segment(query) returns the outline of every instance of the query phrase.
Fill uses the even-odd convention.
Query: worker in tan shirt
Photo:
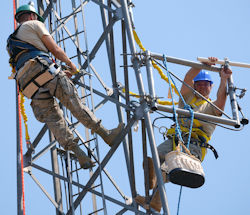
[[[211,101],[209,97],[213,86],[213,82],[211,77],[209,73],[205,71],[196,68],[192,68],[185,74],[184,82],[193,88],[197,91],[204,97],[209,100],[220,109],[224,110],[225,105],[226,101],[227,85],[227,80],[233,72],[229,69],[222,68],[220,72],[220,84],[217,93],[217,98],[215,101]],[[192,155],[193,155],[201,161],[205,158],[206,151],[207,146],[210,146],[213,150],[213,147],[207,143],[210,140],[211,136],[214,131],[216,126],[213,124],[201,121],[202,120],[194,120],[193,123],[194,134],[196,133],[197,138],[192,137],[190,141],[189,149]],[[186,103],[190,105],[195,113],[196,112],[217,116],[221,116],[221,112],[217,109],[216,109],[204,99],[198,95],[193,93],[190,88],[183,84],[181,88],[180,92],[184,99]],[[152,158],[148,157],[149,185],[150,189],[156,189],[151,199],[150,203],[150,207],[152,208],[160,213],[162,206],[159,191],[157,188],[157,181],[156,177],[153,163]],[[165,162],[165,158],[166,154],[176,149],[174,141],[175,137],[175,126],[169,129],[167,135],[168,139],[161,144],[157,147],[161,165]],[[185,144],[188,139],[188,129],[190,126],[190,120],[185,120],[182,118],[178,118],[178,122],[181,128],[182,132],[182,138]],[[141,205],[146,208],[149,207],[146,203],[146,198],[139,195],[135,199],[137,203]],[[163,179],[164,183],[169,181],[168,176],[165,172],[162,172]],[[210,57],[211,65],[218,60],[214,57],[213,57]],[[180,98],[179,101],[179,108],[183,108],[185,106]],[[144,170],[145,168],[145,161],[144,163]],[[216,151],[214,151],[214,152],[216,156]]]
[[[20,90],[25,96],[32,99],[31,104],[35,117],[41,122],[45,122],[59,143],[64,149],[73,151],[78,159],[82,168],[86,169],[95,166],[92,161],[78,145],[78,138],[74,137],[72,132],[67,125],[63,116],[63,113],[56,99],[57,98],[85,127],[91,129],[92,133],[98,133],[108,145],[112,146],[116,137],[119,135],[124,126],[121,122],[117,128],[111,130],[107,130],[89,109],[89,108],[82,104],[75,87],[70,78],[77,70],[75,64],[68,58],[66,54],[55,42],[43,23],[43,19],[36,11],[33,5],[23,5],[18,8],[15,16],[16,20],[20,24],[17,29],[8,39],[7,49],[10,55],[10,62],[17,72],[13,75],[16,80]],[[60,67],[54,63],[48,53],[50,53],[59,60],[67,64],[70,69],[62,71]]]

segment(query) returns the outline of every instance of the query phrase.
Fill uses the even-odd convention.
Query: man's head
[[[36,19],[42,22],[44,22],[44,21],[43,17],[40,16],[34,7],[35,6],[31,3],[28,3],[30,4],[20,6],[17,10],[15,16],[16,21],[20,23],[21,23],[28,20],[34,20]]]
[[[193,79],[194,83],[194,89],[196,90],[205,97],[208,98],[210,98],[209,97],[212,87],[213,82],[210,74],[206,71],[201,70],[197,76]]]

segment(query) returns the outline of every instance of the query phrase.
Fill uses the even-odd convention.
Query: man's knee
[[[201,160],[202,155],[201,148],[199,146],[192,144],[190,144],[189,147],[190,153],[200,160]]]
[[[45,122],[45,124],[48,120],[51,121],[57,121],[61,119],[62,115],[62,111],[61,111],[59,106],[55,100],[56,99],[50,98],[52,99],[40,100],[32,100],[31,105],[34,114],[37,120],[41,122]]]
[[[160,144],[157,148],[160,160],[161,165],[164,161],[165,163],[165,158],[166,154],[172,151],[173,149],[173,143],[172,139],[167,139],[167,140]]]

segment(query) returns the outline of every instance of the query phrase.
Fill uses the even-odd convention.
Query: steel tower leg
[[[59,212],[62,211],[63,211],[62,198],[61,184],[59,179],[57,177],[53,176],[53,180],[54,192],[55,200],[59,207],[60,209],[61,210],[59,211],[56,207],[56,215],[62,215],[61,212]],[[57,149],[58,148],[54,147],[52,148],[51,149],[51,158],[52,171],[56,173],[57,174],[59,174],[59,167],[58,160]],[[49,131],[50,140],[51,142],[55,140],[55,139],[52,133],[50,132]]]
[[[145,105],[144,112],[144,116],[147,129],[150,146],[152,153],[153,161],[157,177],[158,185],[159,189],[164,212],[164,214],[169,214],[169,212],[167,198],[162,177],[160,167],[160,163],[154,137],[151,121],[149,114],[149,108],[146,103],[143,104]],[[138,88],[139,92],[141,96],[144,96],[145,94],[144,88],[139,65],[139,61],[136,55],[136,50],[133,37],[131,22],[128,9],[127,1],[125,0],[121,0],[122,7],[124,19],[125,20],[127,33],[130,49],[131,50],[133,67],[135,72]]]
[[[21,152],[20,143],[22,136],[20,136],[20,132],[21,128],[19,122],[21,119],[20,115],[19,114],[19,98],[17,86],[16,84],[16,126],[17,140],[16,144],[17,162],[17,214],[19,215],[23,215],[23,195],[22,176],[22,171],[23,171],[21,163],[21,156],[22,156]]]
[[[114,94],[117,99],[119,99],[119,94],[117,90],[117,86],[116,69],[115,61],[114,44],[113,31],[111,31],[107,36],[105,42],[106,42],[106,46],[109,62],[113,87],[115,88],[114,90]],[[123,145],[125,157],[126,161],[130,184],[132,196],[135,197],[136,193],[134,174],[133,164],[133,160],[132,147],[129,148],[128,141],[126,137],[123,142]],[[109,12],[109,18],[108,20],[104,9],[104,8],[100,6],[101,14],[104,31],[107,26],[107,22],[112,20],[111,14]],[[124,119],[120,105],[116,105],[119,121],[119,122],[123,122],[125,120]],[[104,0],[102,0],[102,3],[104,3]],[[109,0],[109,4],[110,4],[110,0]]]
[[[23,196],[22,177],[22,172],[23,170],[21,164],[21,156],[20,142],[22,137],[20,136],[20,132],[21,128],[19,122],[21,120],[19,112],[19,102],[18,87],[16,83],[16,90],[15,88],[16,94],[16,131],[17,135],[16,144],[16,150],[17,158],[16,162],[17,166],[17,215],[22,215],[24,214],[23,207],[23,200],[24,202]],[[14,12],[14,13],[16,12],[15,10],[18,8],[19,4],[19,0],[15,0],[15,2],[13,6],[15,8]],[[14,25],[16,29],[16,21],[14,20]]]
[[[102,209],[106,214],[107,208],[105,201],[109,201],[123,208],[118,214],[122,214],[127,211],[131,211],[136,214],[145,214],[145,212],[138,210],[135,202],[125,195],[112,178],[105,168],[108,163],[122,141],[130,187],[133,199],[136,195],[136,189],[131,128],[136,121],[143,119],[145,122],[145,129],[143,125],[144,145],[144,149],[146,146],[146,133],[147,133],[158,180],[160,193],[163,206],[164,214],[169,214],[167,199],[160,169],[160,165],[151,122],[149,114],[149,106],[144,98],[145,94],[140,67],[140,62],[136,55],[135,45],[133,39],[131,25],[130,21],[133,17],[132,10],[128,6],[126,0],[122,0],[122,9],[118,1],[108,1],[107,5],[101,0],[84,1],[80,0],[80,7],[75,4],[79,1],[72,0],[72,4],[66,0],[61,6],[61,0],[37,0],[37,4],[40,12],[47,18],[49,30],[56,39],[57,43],[66,51],[67,42],[72,44],[69,51],[71,59],[77,62],[81,69],[88,69],[87,73],[80,73],[74,77],[73,81],[82,92],[82,99],[85,104],[88,104],[88,96],[97,95],[103,99],[99,104],[105,104],[106,101],[111,101],[116,105],[117,115],[119,122],[125,121],[123,115],[123,107],[127,114],[127,125],[102,160],[94,154],[99,148],[90,144],[91,141],[96,141],[95,138],[89,139],[86,130],[83,138],[77,127],[80,123],[71,116],[68,111],[64,110],[65,119],[73,133],[80,138],[82,148],[86,147],[88,153],[97,165],[89,175],[87,170],[80,170],[84,177],[79,177],[80,181],[75,181],[76,176],[74,175],[78,170],[70,166],[71,159],[75,159],[73,154],[59,148],[53,150],[56,145],[56,140],[50,140],[49,144],[40,150],[36,150],[37,154],[33,156],[32,162],[29,166],[48,174],[50,178],[54,178],[54,191],[55,201],[48,191],[41,184],[37,178],[35,181],[56,208],[57,214],[64,213],[63,208],[69,210],[64,214],[79,214],[78,206],[83,203],[83,214],[86,214],[85,209],[89,207],[89,203],[85,204],[86,195],[91,194],[104,199],[102,202],[96,201],[96,206],[91,214],[96,214]],[[126,31],[130,49],[132,54],[132,62],[141,99],[139,106],[131,105],[129,98],[129,80],[127,68],[124,68],[125,77],[126,99],[126,105],[120,101],[123,95],[119,91],[117,81],[118,78],[116,69],[115,52],[115,42],[113,32],[113,28],[116,22],[122,19],[122,27],[123,33],[122,37],[124,53],[126,54]],[[84,7],[89,3],[99,5],[101,11],[103,26],[103,30],[89,52],[86,42],[86,53],[80,46],[83,38],[87,41],[86,35],[81,38],[81,33],[86,32],[85,28],[81,31],[81,23],[77,20]],[[102,45],[105,40],[113,89],[108,87],[97,72],[92,64]],[[121,196],[124,203],[103,193],[105,192],[103,188],[99,193],[93,183],[99,183],[97,186],[103,186],[101,176],[103,171]],[[148,83],[151,97],[155,98],[154,86],[152,72],[152,66],[149,58],[150,54],[148,51],[147,56],[147,65]],[[35,163],[40,161],[37,159],[46,154],[52,147],[51,156],[52,168],[45,168]],[[101,88],[106,90],[106,96],[93,87],[90,80],[88,87],[84,81],[78,79],[91,80],[91,75],[95,76],[100,83]],[[60,167],[57,161],[57,155],[65,156],[67,153],[67,158],[68,176],[64,175],[65,166]],[[47,129],[45,126],[39,133],[32,145],[36,147],[42,138]],[[60,183],[70,184],[65,189],[65,193],[62,192],[63,188]],[[92,98],[90,108],[95,112],[97,106],[94,106]],[[69,6],[67,10],[72,7],[72,13],[68,11],[63,13],[67,4]],[[124,55],[124,65],[127,65],[127,55]],[[129,133],[129,142],[123,138]],[[29,173],[34,180],[35,176],[32,173],[31,167]],[[71,29],[66,26],[67,22],[71,22]],[[32,156],[30,150],[27,155]],[[78,193],[75,193],[76,187],[78,188]],[[111,8],[111,3],[116,9]],[[72,50],[77,54],[72,55]],[[74,33],[69,31],[73,29]],[[150,213],[148,209],[146,213]],[[98,178],[100,181],[96,182]]]

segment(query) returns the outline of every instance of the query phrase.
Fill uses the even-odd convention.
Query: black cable
[[[170,116],[168,116],[157,111],[154,111],[160,115],[163,115],[160,117],[158,117],[153,120],[152,126],[156,127],[154,124],[156,120],[162,119],[166,118],[164,119],[170,119],[174,121],[174,117]]]

